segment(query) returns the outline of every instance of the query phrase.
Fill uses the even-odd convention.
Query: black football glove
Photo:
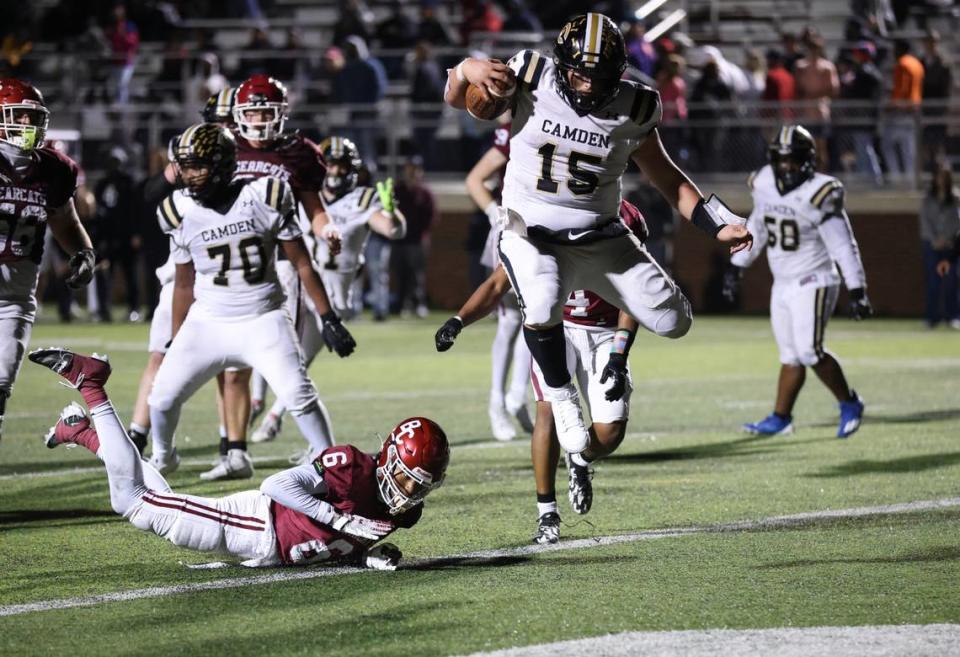
[[[623,397],[626,391],[627,381],[627,360],[625,355],[620,353],[611,352],[607,362],[601,373],[600,384],[605,383],[608,379],[612,379],[612,385],[605,393],[606,400],[611,402],[616,401]]]
[[[731,305],[736,304],[740,294],[741,281],[742,277],[742,267],[731,266],[724,272],[722,286],[722,296]]]
[[[339,317],[334,311],[330,311],[321,316],[322,326],[322,336],[325,344],[330,351],[335,351],[341,358],[349,356],[354,350],[356,346],[356,342],[347,329],[343,326]]]
[[[457,317],[450,317],[435,334],[435,345],[438,352],[443,352],[449,350],[453,345],[455,340],[463,327],[463,322]]]
[[[872,317],[874,315],[874,311],[869,301],[863,288],[857,288],[849,290],[850,304],[849,310],[852,318],[858,321]]]
[[[69,287],[73,289],[80,289],[91,281],[93,276],[96,257],[95,252],[91,249],[82,249],[70,258],[69,262],[70,274],[66,277],[66,282]]]

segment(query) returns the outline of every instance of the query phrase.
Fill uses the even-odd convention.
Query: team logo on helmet
[[[49,112],[45,105],[42,94],[33,86],[15,78],[0,78],[0,140],[11,144],[24,151],[30,151],[43,145],[49,122]]]
[[[815,172],[815,165],[816,153],[815,142],[810,132],[801,125],[783,125],[770,144],[768,150],[769,159],[778,185],[783,192],[788,191],[795,188],[813,176]]]
[[[554,49],[554,59],[558,85],[567,102],[581,115],[585,115],[606,105],[615,98],[619,90],[619,80],[626,67],[626,51],[623,37],[619,29],[611,19],[599,13],[588,13],[571,19],[559,32]],[[586,91],[576,89],[570,81],[571,72],[588,79],[590,83],[590,89]]]
[[[237,91],[235,88],[227,88],[209,97],[201,113],[203,121],[209,123],[234,124],[234,108]]]
[[[327,165],[327,172],[324,179],[324,188],[337,198],[342,197],[357,187],[362,162],[359,152],[355,144],[349,139],[341,137],[329,137],[322,141],[319,147],[322,155]]]
[[[376,475],[380,496],[393,516],[402,513],[421,503],[426,495],[442,485],[449,461],[449,445],[444,431],[434,421],[421,417],[416,417],[405,420],[397,425],[384,442],[378,457]]]
[[[202,176],[191,176],[185,178],[187,192],[202,203],[216,198],[231,182],[236,166],[236,145],[234,137],[229,130],[215,123],[205,123],[191,126],[177,139],[173,147],[173,153],[177,166],[181,169],[205,169],[207,173]]]

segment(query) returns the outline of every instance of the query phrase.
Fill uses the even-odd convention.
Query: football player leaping
[[[91,242],[77,215],[73,198],[77,185],[78,168],[74,162],[53,148],[43,146],[49,119],[49,112],[39,91],[31,85],[13,78],[0,78],[0,436],[7,399],[10,395],[29,341],[37,308],[36,291],[46,229],[48,225],[55,239],[70,256],[67,284],[75,289],[85,286],[92,277],[95,257]]]
[[[54,348],[33,351],[28,358],[62,376],[83,395],[94,425],[76,402],[68,405],[45,438],[46,446],[80,445],[95,453],[106,465],[112,509],[140,529],[153,532],[179,546],[202,551],[216,551],[243,559],[243,566],[309,565],[324,562],[337,562],[379,569],[396,569],[402,555],[396,545],[378,542],[398,528],[411,528],[421,518],[424,497],[443,483],[449,459],[449,445],[443,430],[435,422],[419,416],[402,421],[386,438],[378,455],[367,455],[349,444],[327,448],[309,463],[274,474],[263,482],[260,489],[242,492],[218,499],[174,493],[164,479],[141,461],[137,449],[128,438],[104,388],[111,371],[105,357],[89,357]]]
[[[767,259],[774,278],[770,303],[771,323],[779,351],[781,366],[774,412],[759,422],[742,425],[745,432],[767,435],[788,434],[793,431],[792,410],[806,377],[806,368],[810,366],[839,402],[840,418],[837,436],[845,439],[859,428],[864,409],[863,400],[849,386],[838,360],[824,348],[824,329],[837,301],[840,279],[837,269],[838,263],[851,300],[850,314],[857,320],[870,317],[873,312],[866,295],[865,275],[857,244],[844,208],[844,190],[837,178],[814,172],[815,150],[813,138],[804,127],[787,125],[781,128],[769,148],[770,164],[751,175],[749,180],[754,204],[748,226],[758,240],[759,248],[733,255],[732,262],[736,268],[748,267],[767,247]],[[733,269],[725,277],[725,295],[735,297],[741,270]]]
[[[174,339],[157,373],[149,399],[153,438],[152,463],[163,473],[174,471],[180,461],[172,442],[182,403],[209,379],[228,366],[255,367],[262,371],[275,391],[293,411],[300,429],[315,453],[330,446],[333,442],[318,404],[316,389],[308,378],[291,319],[283,305],[285,296],[277,278],[273,259],[278,243],[299,273],[302,284],[322,318],[324,341],[342,357],[351,354],[356,344],[333,310],[301,237],[291,188],[285,182],[268,176],[250,182],[232,181],[236,160],[236,147],[232,133],[216,124],[198,124],[187,129],[178,140],[174,155],[186,188],[172,193],[158,206],[158,219],[171,238],[171,255],[176,265],[172,318]],[[230,457],[247,458],[245,452]]]
[[[623,440],[628,420],[632,382],[627,359],[638,326],[638,322],[590,291],[576,289],[567,300],[563,312],[563,326],[567,343],[566,364],[571,377],[575,376],[586,399],[592,421],[590,442],[574,462],[570,454],[566,455],[568,474],[568,499],[575,513],[586,514],[593,504],[592,468],[580,461],[592,463],[614,452]],[[537,497],[538,525],[533,539],[535,543],[555,543],[559,541],[560,514],[557,506],[555,482],[560,446],[557,440],[550,403],[544,399],[541,373],[535,364],[532,376],[537,404],[537,413],[531,447]],[[488,314],[508,291],[511,283],[501,265],[474,293],[455,317],[448,320],[436,333],[435,342],[438,351],[446,351],[452,346],[461,329]],[[626,201],[621,201],[620,217],[625,226],[642,242],[647,235],[645,222],[636,207]]]
[[[729,212],[715,196],[708,201],[665,153],[657,131],[661,110],[658,92],[640,84],[620,79],[627,63],[623,37],[614,22],[601,14],[589,13],[570,20],[558,35],[552,59],[530,50],[519,52],[506,65],[497,61],[468,58],[449,71],[444,101],[456,108],[465,108],[465,92],[470,83],[506,92],[512,88],[511,157],[506,170],[500,219],[503,231],[498,250],[524,313],[524,330],[531,353],[544,374],[544,396],[551,402],[560,444],[576,460],[589,443],[576,390],[566,366],[562,311],[567,295],[575,289],[590,289],[638,320],[642,326],[659,335],[676,338],[683,336],[692,324],[689,303],[677,286],[618,219],[622,175],[632,158],[683,217],[735,251],[750,247],[752,239],[742,219]]]
[[[362,162],[356,147],[348,138],[329,137],[320,144],[320,150],[327,167],[321,194],[328,220],[317,246],[317,262],[322,265],[321,276],[332,307],[344,319],[352,318],[358,301],[355,282],[362,263],[362,255],[371,230],[391,240],[401,239],[405,235],[406,227],[405,219],[395,204],[391,179],[371,187],[357,186]],[[283,401],[278,398],[252,437],[253,443],[273,440],[280,432],[286,407]],[[311,363],[322,345],[312,308],[308,308],[304,322],[305,328],[301,333],[301,344],[307,365]],[[332,251],[328,245],[332,242],[338,245],[338,252]]]

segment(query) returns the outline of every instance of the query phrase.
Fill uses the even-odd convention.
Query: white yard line
[[[818,520],[838,518],[852,518],[950,508],[960,506],[960,497],[868,507],[808,512],[756,520],[748,520],[711,525],[661,529],[620,535],[565,541],[552,545],[528,545],[511,548],[486,550],[428,559],[411,559],[404,562],[407,566],[426,567],[448,563],[452,561],[486,560],[541,553],[583,549],[642,541],[712,533],[738,532],[779,528],[805,524]],[[338,575],[353,574],[366,571],[356,568],[320,568],[284,571],[266,575],[232,578],[206,582],[140,589],[97,595],[48,600],[23,604],[0,606],[0,617],[50,610],[92,606],[113,602],[149,598],[159,598],[199,591],[234,588]]]
[[[629,632],[604,636],[486,652],[473,653],[468,657],[580,657],[584,655],[595,657],[726,657],[807,657],[811,655],[891,657],[913,657],[960,654],[960,625],[952,624],[841,627],[778,628],[755,630],[735,630],[721,629],[651,632]]]

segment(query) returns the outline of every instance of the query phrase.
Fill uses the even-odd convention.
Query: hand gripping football
[[[467,111],[475,118],[482,120],[493,120],[505,112],[510,106],[512,96],[516,88],[515,84],[505,89],[494,89],[470,84],[466,91],[465,102]]]

